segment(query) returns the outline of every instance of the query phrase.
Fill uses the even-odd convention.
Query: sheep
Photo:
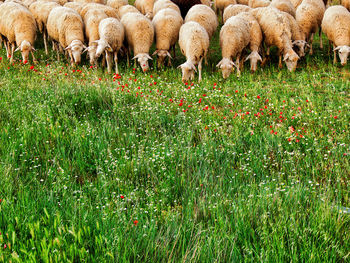
[[[249,0],[237,0],[237,4],[243,5],[247,5],[248,7],[249,3]]]
[[[190,9],[192,7],[195,5],[202,4],[201,0],[170,0],[178,6],[181,11],[181,14],[184,19],[186,15],[187,15],[187,13]],[[156,2],[161,1],[159,0]]]
[[[56,7],[60,7],[59,3],[53,2],[47,2],[37,1],[30,5],[29,9],[33,15],[36,21],[38,28],[39,32],[43,34],[45,53],[48,54],[47,41],[47,32],[46,28],[48,16],[52,9]]]
[[[218,24],[217,16],[216,15],[214,11],[209,7],[205,5],[199,4],[194,6],[188,11],[188,12],[185,18],[185,23],[191,21],[197,22],[198,23],[202,25],[206,30],[210,39],[213,35],[217,28]]]
[[[40,2],[55,2],[60,5],[62,6],[67,3],[69,2],[66,0],[34,0],[33,1]],[[27,0],[27,1],[31,1],[33,0]]]
[[[76,10],[80,15],[81,11],[86,4],[87,3],[77,2],[68,2],[62,6],[65,6],[63,7],[71,8],[75,10]]]
[[[235,16],[243,19],[246,20],[249,25],[249,31],[250,39],[249,46],[251,53],[246,57],[245,61],[250,60],[250,64],[251,66],[250,68],[252,72],[255,72],[257,69],[258,60],[262,62],[262,58],[259,54],[259,49],[261,45],[263,37],[262,32],[260,26],[258,22],[252,14],[248,12],[242,12]]]
[[[99,39],[99,25],[102,20],[108,17],[103,10],[99,9],[89,9],[85,14],[83,18],[84,24],[85,35],[88,42],[88,48],[87,48],[89,59],[90,57],[90,63],[91,65],[95,65],[97,60],[96,55],[97,44],[95,41]]]
[[[299,57],[301,57],[305,56],[305,49],[306,45],[308,48],[309,46],[305,40],[305,36],[302,33],[298,24],[296,20],[293,16],[288,13],[284,13],[283,15],[285,15],[289,22],[290,27],[292,36],[292,44],[297,47],[298,51],[297,54],[298,52]]]
[[[175,4],[172,1],[168,0],[156,0],[153,7],[153,13],[154,17],[161,9],[169,8],[173,9],[179,13],[181,14],[180,8]]]
[[[292,3],[291,4],[290,0],[272,0],[270,6],[272,6],[280,10],[281,11],[285,12],[291,15],[295,18],[296,10]]]
[[[271,2],[268,0],[249,0],[248,5],[248,6],[252,8],[265,7],[269,6]]]
[[[297,7],[301,4],[303,0],[290,0],[295,9],[297,9]]]
[[[235,66],[237,69],[237,76],[240,76],[240,57],[243,50],[250,42],[250,27],[247,21],[240,17],[234,16],[229,18],[226,22],[222,27],[220,33],[220,45],[222,53],[222,60],[216,65],[221,69],[222,73],[224,79],[228,78]],[[236,62],[231,61],[236,57]]]
[[[303,2],[297,7],[296,12],[296,20],[299,26],[304,38],[309,43],[310,47],[309,55],[313,54],[313,50],[312,45],[314,34],[319,28],[320,44],[321,50],[323,47],[321,33],[321,28],[320,28],[325,10],[325,6],[322,0],[303,0]]]
[[[105,1],[103,0],[73,0],[73,2],[89,3],[106,4],[105,3]]]
[[[340,60],[342,66],[346,65],[348,56],[350,52],[350,12],[344,7],[340,5],[330,6],[325,12],[322,22],[322,29],[325,34],[329,40],[333,45],[334,58],[333,63],[337,63],[336,51],[338,51]]]
[[[350,11],[350,0],[341,0],[341,5],[345,7],[346,8],[348,8],[346,9]]]
[[[183,23],[183,20],[180,14],[176,11],[170,8],[166,8],[159,11],[154,17],[152,21],[155,30],[156,46],[156,50],[152,55],[158,55],[158,68],[162,65],[167,55],[169,58],[169,64],[171,64],[170,59],[172,58],[169,51],[172,46],[175,52],[175,45],[178,40],[179,36],[179,30]]]
[[[124,27],[118,19],[114,18],[107,18],[102,20],[99,24],[99,33],[100,39],[96,41],[97,45],[96,54],[97,59],[105,50],[107,65],[108,74],[111,72],[112,60],[112,54],[114,55],[115,69],[116,73],[119,74],[118,67],[118,57],[117,55],[123,44],[125,32],[124,34]]]
[[[153,10],[154,0],[136,0],[134,4],[137,9],[148,18],[151,19],[153,18]]]
[[[87,48],[84,44],[84,26],[83,21],[80,15],[74,10],[70,8],[64,7],[56,7],[50,12],[47,23],[47,28],[48,34],[50,38],[57,42],[66,50],[67,50],[71,60],[72,65],[81,63],[81,54],[84,48]]]
[[[118,10],[118,15],[121,19],[123,16],[123,15],[129,12],[136,13],[140,13],[140,11],[135,7],[131,5],[123,5],[125,6],[121,6]]]
[[[128,0],[108,0],[107,3],[107,5],[118,10],[119,8],[123,6],[128,5]]]
[[[235,5],[236,4],[237,4],[236,0],[215,0],[214,3],[216,12],[219,16],[221,13],[221,17],[223,21],[223,12],[225,8],[231,4]]]
[[[10,62],[13,63],[13,53],[18,50],[21,51],[23,63],[29,60],[29,53],[31,53],[34,62],[37,62],[33,54],[35,50],[33,46],[36,38],[37,27],[36,24],[35,19],[29,10],[24,6],[14,2],[6,2],[0,5],[0,35],[6,36],[7,42],[6,46],[8,58],[10,55]],[[17,44],[17,48],[15,51],[15,43]],[[11,51],[9,50],[11,45]]]
[[[125,13],[122,18],[121,21],[125,29],[125,33],[127,42],[129,49],[129,53],[132,48],[134,55],[133,59],[137,59],[141,67],[144,72],[150,69],[149,68],[148,59],[153,59],[149,55],[149,51],[154,39],[154,29],[151,21],[142,14],[134,13]]]
[[[180,49],[182,53],[186,58],[186,62],[180,65],[179,67],[182,71],[182,80],[185,84],[189,79],[194,79],[194,72],[196,72],[196,65],[198,65],[199,78],[198,81],[201,82],[202,76],[201,78],[202,64],[203,57],[207,56],[209,45],[209,36],[205,28],[198,23],[193,21],[189,21],[182,25],[180,29],[179,36],[179,43]]]
[[[207,6],[211,7],[212,6],[212,2],[209,0],[201,0],[201,4],[207,5]]]
[[[269,46],[276,46],[279,50],[279,67],[282,67],[281,55],[283,54],[284,60],[286,64],[289,71],[293,72],[296,68],[299,57],[292,48],[291,31],[288,19],[284,16],[282,12],[275,8],[271,7],[265,7],[261,8],[257,8],[250,11],[251,15],[252,13],[259,23],[264,36],[264,42]]]
[[[113,17],[119,19],[117,10],[114,8],[112,8],[112,7],[97,3],[87,3],[89,4],[85,4],[80,13],[81,17],[84,17],[86,12],[88,12],[91,8],[92,10],[96,9],[99,9],[104,11],[108,17]]]
[[[240,4],[232,5],[232,4],[228,6],[224,9],[223,18],[223,23],[225,23],[229,18],[238,14],[242,12],[247,12],[251,10],[252,8],[246,5],[242,5]]]

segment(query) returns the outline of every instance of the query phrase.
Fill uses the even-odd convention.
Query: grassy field
[[[350,194],[349,73],[349,66],[333,65],[326,49],[321,51],[316,40],[315,55],[304,58],[294,73],[277,69],[277,58],[254,74],[250,74],[247,64],[239,80],[234,74],[225,82],[215,67],[221,56],[216,35],[212,44],[208,66],[204,66],[203,80],[201,84],[181,84],[181,71],[175,67],[185,60],[178,51],[173,68],[153,69],[145,74],[126,66],[123,57],[120,66],[121,76],[112,75],[86,65],[72,68],[66,64],[57,62],[54,55],[46,56],[40,47],[38,65],[9,64],[2,48],[0,66],[0,262],[235,262],[239,261],[256,262],[346,262],[350,260],[350,215],[345,209],[350,206]]]

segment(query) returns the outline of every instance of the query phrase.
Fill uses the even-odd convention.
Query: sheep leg
[[[172,66],[171,59],[172,58],[168,57],[168,66]]]
[[[57,49],[55,45],[53,42],[53,50],[55,50],[56,48],[57,60],[59,63],[60,59],[59,49],[57,46]]]
[[[173,58],[175,59],[176,58],[175,45],[172,46],[173,50]]]
[[[313,53],[313,49],[312,45],[314,34],[315,33],[312,33],[309,40],[310,44],[310,49],[309,54],[312,55]]]
[[[47,41],[46,30],[43,30],[43,37],[45,50],[45,54],[48,55]]]
[[[237,73],[237,77],[240,77],[241,73],[240,68],[240,54],[238,54],[236,60],[235,64],[236,64]]]
[[[2,48],[2,44],[3,40],[1,34],[0,36],[0,48]]]
[[[198,81],[200,83],[202,79],[202,74],[201,76],[202,70],[202,63],[203,57],[202,57],[199,62],[198,65],[199,78]]]
[[[68,52],[70,59],[71,65],[73,68],[74,64],[74,61],[72,53],[70,49],[69,48]]]
[[[334,55],[333,64],[336,64],[337,62],[337,54],[335,50],[334,49],[335,49],[335,45],[333,44],[333,53]]]
[[[8,59],[10,54],[9,52],[9,48],[8,43],[6,40],[4,44],[6,51],[6,55]]]
[[[11,45],[11,52],[10,63],[13,63],[13,56],[15,48],[15,44],[13,42]]]
[[[34,54],[33,50],[29,51],[31,52],[31,55],[34,63],[37,64],[38,62],[35,57]]]
[[[282,69],[283,67],[282,60],[282,56],[281,52],[278,53],[279,57],[279,64],[278,65],[279,69]]]
[[[52,39],[52,50],[55,51],[56,47],[55,43]]]
[[[118,63],[118,52],[116,51],[114,51],[114,56],[115,68],[116,74],[118,74],[119,76]]]
[[[112,61],[112,53],[107,51],[106,50],[105,55],[106,59],[105,59],[107,62],[107,69],[108,73],[111,73]]]
[[[320,49],[323,49],[322,32],[321,26],[319,29],[319,33],[320,45]]]

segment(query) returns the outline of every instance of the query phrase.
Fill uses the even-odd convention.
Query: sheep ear
[[[257,53],[258,59],[258,61],[262,62],[262,59],[260,55],[258,54],[260,53]]]
[[[177,67],[178,68],[182,68],[182,65],[184,64],[182,64]]]
[[[107,51],[112,52],[113,52],[113,50],[109,44],[108,43],[107,48],[106,46]]]
[[[341,50],[339,49],[342,47],[339,46],[333,49],[333,51]]]
[[[38,51],[33,47],[32,47],[32,51]]]
[[[284,57],[283,61],[286,61],[289,57],[290,55],[287,53]]]
[[[16,52],[20,50],[20,46],[18,46],[15,50],[14,52]]]
[[[149,60],[153,60],[151,56],[148,54],[146,54],[146,58],[151,59]]]
[[[155,52],[151,55],[153,56],[158,54],[158,50],[154,51]]]
[[[71,45],[69,45],[64,49],[67,50],[71,49]],[[85,48],[86,48],[86,47],[85,46]]]
[[[219,68],[220,68],[220,67],[222,64],[222,60],[215,66]]]
[[[249,60],[251,57],[252,53],[250,53],[245,59],[245,61]]]
[[[196,68],[192,63],[191,67],[197,74],[197,69]]]
[[[82,53],[84,53],[88,51],[90,49],[87,47],[86,46]]]
[[[169,58],[172,59],[172,57],[170,53],[169,52],[168,50],[166,53]]]
[[[137,55],[133,57],[132,60],[139,58],[139,55]]]

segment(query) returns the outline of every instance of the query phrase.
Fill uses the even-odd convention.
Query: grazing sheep
[[[290,1],[291,0],[272,0],[270,6],[274,7],[293,16],[295,18],[296,13],[296,9]]]
[[[154,17],[152,21],[155,30],[156,46],[156,50],[152,55],[158,55],[158,67],[162,66],[164,61],[167,56],[169,57],[169,64],[171,64],[170,58],[172,58],[169,52],[172,46],[175,53],[175,45],[179,38],[179,30],[183,23],[183,20],[180,14],[176,11],[170,8],[166,8],[159,11]]]
[[[268,0],[249,0],[249,4],[248,2],[249,7],[254,8],[262,7],[266,7],[270,5],[271,2]]]
[[[114,18],[106,18],[101,21],[99,25],[99,33],[100,39],[96,41],[97,45],[96,55],[97,59],[105,50],[107,65],[108,74],[111,72],[112,62],[112,55],[114,56],[115,68],[116,73],[119,74],[118,67],[118,57],[117,55],[123,44],[125,32],[124,34],[124,28],[122,24],[118,19]]]
[[[49,37],[58,42],[60,46],[67,50],[71,60],[71,64],[79,64],[81,61],[81,54],[84,48],[86,48],[84,44],[84,24],[82,19],[80,15],[74,10],[70,8],[64,7],[56,7],[50,12],[47,23],[47,29]],[[57,52],[58,58],[59,60],[59,56]]]
[[[248,12],[242,12],[235,16],[243,19],[246,20],[249,25],[250,30],[249,31],[250,39],[249,46],[251,53],[246,57],[245,61],[250,60],[250,64],[251,66],[250,68],[252,72],[255,72],[257,69],[258,60],[262,62],[262,58],[259,54],[259,50],[262,42],[263,37],[262,32],[260,26],[258,22],[252,14]]]
[[[216,12],[219,16],[220,14],[223,22],[223,13],[225,8],[231,4],[233,5],[237,4],[236,0],[215,0],[214,3]]]
[[[185,23],[191,21],[197,22],[198,23],[202,25],[206,30],[210,39],[213,35],[217,28],[218,24],[217,16],[216,15],[214,11],[209,7],[205,5],[199,4],[194,6],[188,11],[188,12],[185,18]]]
[[[47,41],[47,32],[46,28],[48,16],[52,9],[56,7],[60,7],[59,3],[53,2],[47,2],[37,1],[30,5],[29,9],[33,15],[35,19],[40,33],[42,33],[44,42],[45,53],[48,54]]]
[[[235,66],[237,70],[237,76],[240,76],[240,57],[243,50],[250,42],[250,27],[247,21],[242,18],[237,16],[233,16],[227,20],[221,29],[220,34],[220,45],[222,53],[222,60],[216,65],[221,69],[224,79],[228,78],[231,73],[234,69]],[[231,61],[236,57],[236,62]]]
[[[124,14],[131,12],[132,13],[140,13],[140,11],[135,7],[131,5],[123,5],[125,6],[121,6],[118,10],[118,15],[121,19],[122,18]]]
[[[239,4],[233,5],[232,4],[228,6],[224,9],[223,18],[223,23],[225,23],[230,17],[235,16],[240,13],[243,12],[249,12],[252,8],[246,5]]]
[[[153,7],[153,13],[154,17],[160,10],[167,8],[170,8],[178,12],[179,13],[181,13],[180,8],[175,4],[172,1],[168,0],[156,0]]]
[[[108,17],[113,17],[119,19],[117,10],[116,9],[109,6],[103,5],[104,4],[92,3],[87,3],[89,4],[85,4],[80,13],[81,17],[84,17],[86,12],[87,12],[91,9],[93,10],[98,9],[103,10]]]
[[[334,60],[333,61],[334,65],[337,62],[336,51],[338,51],[340,60],[342,66],[346,65],[348,56],[350,52],[350,12],[344,7],[340,5],[336,5],[330,7],[325,11],[322,23],[322,29],[331,43],[333,43]]]
[[[90,63],[91,65],[95,65],[97,60],[96,55],[97,44],[96,41],[100,38],[99,35],[99,25],[102,20],[108,17],[103,10],[99,9],[89,9],[85,14],[83,18],[84,24],[85,35],[88,42],[88,48],[87,48],[89,59],[90,57]]]
[[[108,0],[107,3],[107,5],[118,10],[119,8],[123,6],[128,5],[128,0]]]
[[[149,55],[149,51],[154,39],[154,29],[151,21],[142,14],[134,13],[125,13],[122,18],[121,21],[125,29],[126,38],[129,50],[133,48],[134,58],[132,59],[137,59],[141,67],[144,72],[149,70],[148,59],[152,59]]]
[[[29,53],[32,53],[33,61],[36,62],[33,52],[35,50],[33,46],[36,38],[36,34],[37,28],[36,24],[35,19],[30,11],[24,6],[14,2],[6,2],[0,5],[0,35],[6,37],[7,41],[6,48],[8,57],[10,57],[10,62],[13,63],[13,53],[18,50],[21,50],[22,58],[23,62],[28,61],[29,57]],[[15,51],[15,44],[17,44],[17,48]]]
[[[83,8],[86,4],[87,3],[77,2],[69,2],[63,5],[64,7],[71,8],[75,10],[80,14]]]
[[[325,10],[325,6],[322,0],[303,0],[296,10],[296,20],[299,26],[304,38],[309,43],[310,47],[310,54],[314,53],[313,52],[312,44],[314,35],[319,28],[320,44],[320,48],[323,48],[321,33],[321,28],[320,28]]]
[[[193,21],[189,21],[182,25],[180,29],[179,36],[179,44],[182,54],[186,56],[186,62],[180,65],[182,72],[182,81],[186,82],[190,79],[194,80],[194,72],[196,72],[196,65],[198,65],[199,77],[199,82],[201,82],[202,76],[201,78],[202,64],[203,57],[206,57],[208,51],[209,45],[209,37],[207,31],[198,23]]]
[[[301,57],[305,56],[305,47],[308,46],[309,46],[305,40],[305,36],[303,35],[297,22],[295,18],[291,15],[287,13],[282,14],[285,15],[289,22],[289,24],[291,29],[292,39],[293,43],[292,41],[293,46],[296,46],[298,50],[297,52],[300,58]]]
[[[341,0],[341,5],[345,7],[346,8],[348,8],[346,9],[350,11],[350,0]]]
[[[259,23],[264,36],[264,41],[267,46],[276,46],[279,50],[279,67],[282,68],[282,62],[281,58],[282,54],[285,62],[289,71],[295,71],[299,57],[294,51],[292,47],[292,43],[291,39],[292,35],[288,19],[284,16],[282,12],[275,8],[271,7],[264,7],[262,8],[257,8],[250,11],[252,13]]]
[[[153,18],[153,10],[154,0],[136,0],[134,4],[137,9],[148,18],[151,19]]]
[[[201,0],[170,0],[174,3],[180,8],[182,17],[183,17],[184,19],[191,7],[193,7],[195,5],[202,4]]]

